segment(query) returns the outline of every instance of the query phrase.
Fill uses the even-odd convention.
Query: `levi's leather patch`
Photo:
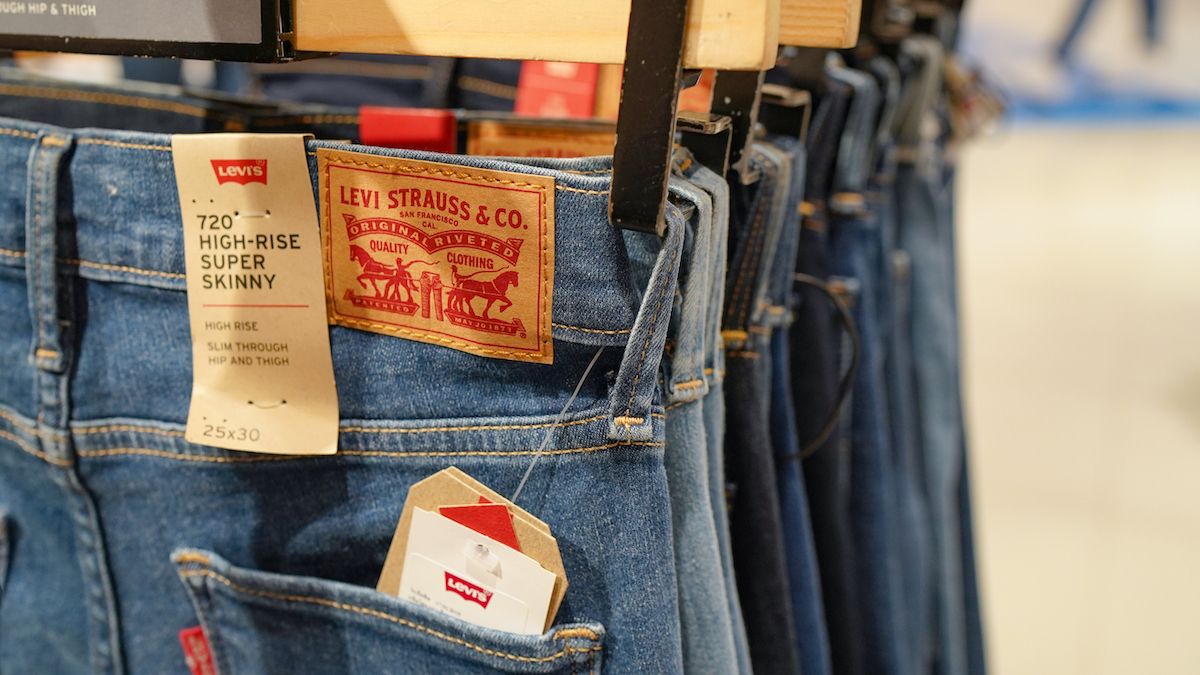
[[[457,349],[486,357],[552,364],[551,315],[554,273],[554,179],[547,177],[319,148],[318,155],[327,304],[330,323]]]

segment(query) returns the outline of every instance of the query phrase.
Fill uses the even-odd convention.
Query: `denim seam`
[[[139,149],[163,151],[168,152],[172,152],[172,146],[166,146],[141,144],[113,141],[102,139],[91,139],[85,138],[77,141],[78,144],[101,145],[132,149]]]
[[[760,359],[760,353],[756,351],[747,351],[743,350],[741,351],[737,351],[727,352],[727,356],[731,358],[735,358]]]
[[[186,577],[205,576],[221,583],[241,594],[302,603],[314,604],[373,617],[416,629],[446,641],[469,648],[489,656],[494,656],[523,662],[538,663],[546,663],[572,654],[598,651],[604,649],[600,645],[584,648],[576,648],[568,645],[558,652],[547,657],[527,657],[489,649],[435,630],[423,625],[377,610],[310,596],[279,594],[242,587],[221,574],[207,568],[202,570],[186,570],[180,573]]]
[[[56,262],[60,264],[73,265],[113,271],[119,271],[148,276],[160,276],[170,278],[185,279],[187,275],[180,273],[175,273],[141,269],[132,267],[87,261],[78,259],[56,258]],[[27,252],[7,249],[0,249],[0,255],[16,258],[27,258]]]
[[[3,410],[0,410],[0,418],[6,419],[19,428],[40,438],[47,438],[56,441],[63,441],[67,439],[67,434],[57,434],[34,427],[23,422],[14,415]]]
[[[637,423],[641,424],[645,420],[637,418],[631,418],[630,413],[637,390],[637,386],[644,364],[649,345],[653,337],[661,312],[663,301],[669,283],[664,283],[651,324],[647,333],[647,338],[642,350],[637,370],[631,386],[631,392],[624,417],[614,419],[614,423],[620,424],[615,420],[624,418],[627,422],[633,419],[640,419]],[[669,280],[679,256],[681,247],[677,247],[666,274]],[[627,427],[632,426],[626,423]]]
[[[749,316],[756,296],[755,287],[760,281],[757,277],[757,269],[761,264],[766,243],[772,229],[769,224],[758,239],[752,259],[754,263],[754,276],[753,283],[747,285],[747,294],[746,301],[741,307],[741,317],[738,325],[745,326],[749,323]],[[760,208],[759,216],[770,212],[774,202],[775,196],[773,192],[763,196]],[[774,186],[774,178],[778,171],[778,167],[773,164],[768,164],[767,176],[771,181],[772,186]],[[753,326],[749,330],[753,330]]]
[[[60,467],[67,467],[71,465],[70,461],[57,458],[52,458],[45,453],[34,448],[25,441],[19,437],[6,431],[0,430],[0,438],[8,439],[14,442],[24,451],[42,460]]]
[[[353,432],[364,433],[421,433],[459,431],[487,431],[537,429],[555,426],[563,427],[587,423],[605,419],[607,414],[584,419],[558,423],[543,423],[524,425],[498,425],[454,426],[423,428],[381,427],[363,427],[359,426],[341,427],[338,432],[345,433]],[[101,427],[79,427],[71,429],[74,434],[90,434],[129,431],[179,437],[184,435],[184,431],[174,431],[135,425],[110,425]],[[666,418],[664,414],[652,413],[651,417]],[[0,410],[0,417],[11,417]],[[14,419],[12,421],[19,426],[25,427]],[[38,431],[26,428],[36,434]]]
[[[747,255],[743,257],[737,280],[728,309],[727,316],[731,318],[736,311],[742,287],[747,281],[746,271],[750,264],[750,260],[754,258],[761,249],[761,242],[754,254],[747,250]],[[750,235],[750,241],[754,242],[760,229],[766,209],[765,204],[768,200],[762,195]],[[740,325],[744,325],[744,319],[749,310],[749,297],[746,302],[747,306],[741,313],[744,318]],[[775,170],[768,170],[768,178],[773,178]],[[758,153],[753,153],[756,158],[762,159],[762,155]]]
[[[35,139],[37,134],[27,131],[9,128],[0,128],[0,134],[11,135],[24,138]]]
[[[99,457],[132,454],[150,456],[187,461],[218,463],[248,463],[278,461],[292,461],[346,456],[399,458],[410,457],[498,456],[562,455],[579,454],[626,446],[663,447],[663,442],[616,442],[604,445],[580,448],[550,450],[488,451],[386,451],[342,450],[334,455],[271,455],[240,457],[227,457],[204,455],[192,455],[142,448],[115,448],[99,450],[81,450],[76,453],[79,457]]]
[[[584,332],[611,335],[629,334],[633,331],[630,329],[607,330],[587,328],[556,323],[552,323],[553,327],[572,330],[576,330]]]
[[[167,101],[160,101],[148,98],[80,91],[71,91],[12,85],[0,85],[0,94],[19,97],[40,98],[83,101],[164,111],[204,118],[218,117],[202,107]]]
[[[532,188],[541,192],[542,223],[547,223],[545,186],[534,183],[509,180],[432,167],[416,167],[403,164],[376,162],[367,162],[327,155],[324,175],[317,178],[324,178],[325,214],[327,222],[331,217],[329,163],[398,171],[411,174],[432,174],[487,183],[494,183]],[[547,342],[552,343],[552,337],[547,335],[535,353],[483,348],[467,342],[437,335],[432,333],[379,323],[341,315],[337,312],[333,302],[329,302],[328,306],[332,321],[337,324],[349,327],[366,327],[388,332],[415,336],[438,343],[449,345],[470,353],[496,355],[517,360],[543,360],[550,354]],[[550,272],[546,263],[548,247],[552,245],[543,226],[539,236],[542,256],[540,263],[544,289],[540,298],[541,314],[538,325],[547,325],[551,323],[551,308],[553,279],[547,276]],[[327,299],[331,299],[330,293],[333,287],[332,270],[329,265],[324,265]],[[330,246],[331,233],[326,230],[324,244]]]

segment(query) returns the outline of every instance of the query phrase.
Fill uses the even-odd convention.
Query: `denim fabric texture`
[[[754,672],[758,675],[799,672],[800,661],[783,534],[770,427],[770,331],[752,323],[759,299],[765,296],[766,276],[773,259],[763,251],[772,250],[771,243],[778,241],[783,220],[771,218],[777,194],[790,186],[790,166],[779,166],[755,144],[750,163],[761,173],[761,179],[751,186],[734,185],[731,194],[730,252],[723,323],[727,363],[725,386],[726,401],[725,465],[730,494],[730,527],[734,566]]]
[[[803,460],[803,474],[810,509],[831,651],[832,668],[835,675],[860,675],[863,661],[861,631],[853,570],[854,556],[849,504],[849,455],[842,450],[841,433],[837,428]],[[835,309],[822,291],[798,281],[792,286],[795,299],[795,319],[789,330],[791,375],[797,434],[802,449],[816,441],[837,404],[839,378],[841,327]],[[801,222],[796,271],[823,280],[828,279],[827,204],[837,147],[851,95],[850,87],[836,80],[830,80],[815,109],[808,137],[804,216]]]
[[[12,555],[0,618],[0,657],[7,673],[187,673],[177,633],[202,624],[223,673],[376,673],[402,667],[413,673],[599,673],[682,672],[670,499],[663,460],[666,419],[658,379],[686,230],[679,209],[669,208],[667,238],[616,231],[605,219],[608,181],[589,160],[523,164],[309,142],[310,170],[315,176],[315,148],[331,147],[556,177],[555,364],[542,365],[482,359],[454,350],[333,326],[330,331],[342,422],[338,455],[325,457],[266,456],[188,444],[183,437],[192,381],[182,242],[169,136],[69,128],[5,119],[0,128],[0,289],[4,317],[0,337],[0,507],[7,511]],[[598,347],[608,347],[529,478],[519,504],[545,521],[557,537],[571,585],[552,629],[542,636],[517,636],[474,626],[373,591],[409,485],[453,464],[502,493],[511,493]],[[648,266],[630,259],[635,247],[658,252]]]
[[[702,403],[708,456],[710,502],[716,531],[734,642],[738,673],[749,675],[752,671],[747,634],[735,577],[729,521],[724,451],[725,415],[724,381],[726,360],[721,328],[726,282],[726,254],[729,237],[729,184],[725,179],[695,161],[681,170],[682,174],[694,185],[708,192],[713,204],[713,233],[710,277],[711,295],[707,311],[704,347],[705,359],[704,375],[709,387]]]
[[[959,389],[959,359],[951,196],[944,163],[944,123],[937,110],[942,88],[942,45],[930,36],[918,36],[904,40],[901,46],[901,66],[906,76],[905,93],[895,125],[899,152],[896,187],[899,245],[911,258],[911,329],[918,446],[920,450],[933,535],[936,605],[934,630],[937,637],[934,672],[944,675],[967,674],[967,614],[964,584],[962,528],[959,499],[964,453],[961,399]]]
[[[869,207],[866,193],[873,172],[872,153],[882,101],[876,79],[863,72],[843,67],[830,75],[851,86],[854,92],[841,140],[834,184],[837,191],[829,202],[831,271],[835,275],[853,280],[857,291],[851,311],[859,336],[858,362],[850,407],[851,515],[855,547],[855,570],[867,672],[912,675],[918,672],[910,654],[907,624],[909,617],[904,604],[897,480],[891,448],[885,369],[886,352],[879,323],[878,287],[882,256],[879,210]]]
[[[794,310],[792,287],[801,227],[800,206],[804,195],[806,151],[799,138],[770,137],[770,145],[785,155],[792,167],[790,185],[777,205],[781,228],[765,283],[766,293],[755,324],[770,329],[771,379],[771,434],[775,458],[784,538],[787,556],[789,581],[801,663],[801,672],[807,675],[829,675],[832,671],[829,642],[817,560],[802,466],[799,456],[801,449],[795,422],[795,402],[792,395],[789,330]]]

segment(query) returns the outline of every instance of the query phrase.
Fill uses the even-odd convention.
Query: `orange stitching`
[[[164,151],[172,151],[172,146],[164,146],[119,142],[100,139],[89,139],[85,138],[78,141],[79,144],[105,145],[115,147]]]
[[[46,136],[41,139],[41,144],[56,147],[61,147],[66,145],[67,141],[61,138],[54,136]]]
[[[751,351],[733,351],[726,354],[732,358],[736,358],[759,359],[761,355],[757,352]]]
[[[605,195],[610,194],[611,190],[598,191],[567,187],[566,186],[556,185],[556,189],[565,191],[595,195]]]
[[[191,553],[182,553],[177,556],[177,562],[182,563],[194,562],[206,565],[211,565],[211,560],[207,557],[199,554]]]
[[[428,333],[385,324],[380,324],[339,314],[335,312],[334,323],[348,327],[360,326],[369,327],[392,332],[418,336],[466,350],[479,353],[500,355],[515,359],[541,359],[547,355],[542,351],[526,353],[505,350],[496,350],[477,347],[466,342],[462,342]]]
[[[246,588],[236,584],[224,576],[209,569],[202,570],[186,570],[180,573],[186,577],[207,576],[243,594],[294,602],[309,603],[375,617],[413,628],[450,642],[470,648],[486,655],[500,657],[518,661],[537,663],[549,662],[570,654],[601,650],[603,647],[598,645],[584,649],[575,648],[569,645],[555,654],[545,657],[526,657],[488,649],[440,632],[417,623],[376,610],[309,596],[279,594]]]
[[[429,428],[369,427],[354,426],[340,428],[340,432],[378,433],[383,434],[409,434],[460,431],[486,431],[535,429],[551,427],[554,423],[541,423],[537,424],[485,426],[487,425],[467,426],[449,426]],[[154,427],[127,425],[111,425],[100,427],[80,427],[72,429],[73,433],[83,435],[122,431],[128,431],[178,437],[184,436],[184,432],[159,429]],[[607,417],[607,415],[599,415],[591,418],[559,423],[557,426],[563,427],[593,422]],[[36,429],[25,427],[13,418],[14,423],[33,433],[39,433]],[[663,418],[664,414],[652,413],[652,417]],[[0,410],[0,416],[12,417]]]
[[[41,438],[48,438],[52,440],[59,441],[65,440],[66,436],[45,432],[36,427],[31,426],[22,422],[15,416],[3,410],[0,410],[0,418],[4,418],[8,420],[15,426]]]
[[[58,466],[65,467],[70,466],[71,463],[67,460],[52,458],[45,453],[38,450],[29,445],[17,436],[6,431],[0,430],[0,437],[6,438],[14,442],[23,450],[45,461]]]
[[[577,627],[576,628],[564,629],[557,631],[554,636],[555,639],[562,639],[578,637],[583,637],[595,640],[600,638],[597,634],[589,629]]]
[[[22,130],[7,128],[0,128],[0,134],[11,135],[26,138],[34,139],[38,136],[34,133]]]
[[[644,362],[648,347],[653,335],[659,317],[662,304],[667,289],[670,284],[669,279],[679,255],[680,250],[683,246],[679,246],[676,250],[666,273],[668,280],[664,281],[662,291],[656,307],[654,318],[647,334],[647,338],[642,351],[637,371],[631,387],[631,394],[627,406],[625,417],[629,416],[634,398],[636,394],[636,388]]]
[[[7,85],[0,85],[0,93],[15,96],[96,102],[114,105],[131,106],[148,109],[161,110],[199,117],[210,118],[209,112],[202,108],[185,104],[140,97],[77,91],[67,91],[34,87]]]
[[[180,273],[174,273],[140,269],[131,267],[86,261],[75,259],[60,259],[56,259],[56,261],[63,264],[70,264],[93,268],[115,271],[120,271],[149,276],[160,276],[170,278],[185,279],[187,275]]]
[[[229,457],[202,455],[190,455],[143,448],[114,448],[102,450],[87,450],[76,453],[81,457],[102,457],[129,454],[149,456],[188,461],[215,463],[248,463],[278,461],[289,461],[338,456],[385,457],[399,458],[408,457],[504,456],[525,456],[538,454],[537,450],[505,451],[425,451],[403,452],[377,451],[357,451],[343,450],[334,455],[296,455]],[[662,447],[664,443],[654,442],[633,442],[629,443],[613,443],[592,447],[541,451],[543,455],[556,455],[579,454],[629,445],[649,447]]]
[[[0,249],[0,255],[4,255],[17,258],[26,258],[27,256],[26,252],[6,249]]]
[[[701,379],[697,379],[675,385],[674,388],[680,390],[696,389],[702,387],[705,382]]]

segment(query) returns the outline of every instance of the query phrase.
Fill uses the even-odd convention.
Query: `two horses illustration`
[[[413,303],[413,291],[419,290],[419,286],[408,271],[408,267],[418,261],[413,261],[405,265],[400,258],[396,259],[397,263],[395,267],[381,263],[373,259],[367,251],[357,245],[350,245],[351,256],[363,269],[363,273],[357,277],[358,282],[364,289],[368,288],[368,280],[377,298],[400,301],[400,289],[404,289],[407,294],[406,302]],[[380,280],[386,282],[382,293],[377,285]]]
[[[464,276],[459,274],[457,266],[451,266],[453,287],[448,296],[449,311],[476,317],[480,316],[471,305],[472,301],[477,298],[484,298],[487,302],[482,314],[483,319],[492,320],[488,313],[497,301],[502,303],[498,311],[503,312],[514,303],[506,297],[508,287],[518,287],[518,273],[512,270],[504,271],[490,281],[483,281],[470,278],[479,273]]]

